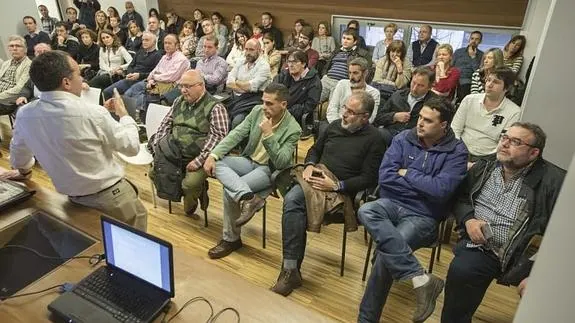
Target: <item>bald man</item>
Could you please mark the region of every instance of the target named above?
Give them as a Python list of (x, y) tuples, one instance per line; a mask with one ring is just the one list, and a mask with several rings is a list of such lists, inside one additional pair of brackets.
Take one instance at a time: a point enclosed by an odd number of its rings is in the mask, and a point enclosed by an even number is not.
[(244, 48), (245, 52), (243, 60), (241, 58), (228, 75), (227, 83), (227, 87), (233, 90), (233, 94), (229, 103), (227, 104), (232, 124), (232, 129), (239, 124), (252, 109), (256, 105), (261, 104), (262, 92), (271, 81), (270, 65), (266, 59), (261, 53), (261, 46), (258, 40), (251, 39), (246, 42)]
[[(150, 174), (154, 181), (159, 197), (176, 201), (180, 201), (182, 192), (184, 196), (184, 210), (186, 215), (197, 218), (195, 214), (199, 199), (203, 210), (207, 207), (207, 189), (204, 185), (207, 175), (203, 168), (204, 163), (211, 151), (228, 133), (228, 115), (225, 107), (206, 91), (204, 80), (200, 72), (196, 70), (189, 70), (182, 75), (177, 84), (182, 94), (174, 102), (171, 109), (163, 120), (157, 132), (148, 142), (148, 149), (154, 153), (154, 167)], [(177, 165), (170, 164), (170, 152), (173, 148), (181, 157), (182, 162)], [(173, 181), (173, 174), (182, 174), (178, 181)]]

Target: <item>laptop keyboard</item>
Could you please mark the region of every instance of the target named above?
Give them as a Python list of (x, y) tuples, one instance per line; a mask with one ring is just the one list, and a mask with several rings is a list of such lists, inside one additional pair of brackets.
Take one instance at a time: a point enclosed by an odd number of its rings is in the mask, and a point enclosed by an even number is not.
[(130, 277), (121, 277), (124, 275), (112, 271), (106, 267), (101, 267), (75, 287), (74, 292), (84, 298), (92, 302), (111, 313), (117, 319), (122, 322), (143, 322), (149, 320), (159, 306), (160, 299), (151, 299), (142, 291), (138, 292), (134, 289), (130, 287)]

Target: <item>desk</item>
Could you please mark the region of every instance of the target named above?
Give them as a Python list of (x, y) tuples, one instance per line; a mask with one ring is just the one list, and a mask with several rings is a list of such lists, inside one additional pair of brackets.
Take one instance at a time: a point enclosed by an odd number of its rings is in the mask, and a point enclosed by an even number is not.
[[(173, 315), (187, 300), (197, 296), (202, 296), (211, 302), (215, 312), (227, 307), (235, 307), (240, 313), (242, 322), (333, 322), (333, 320), (272, 292), (252, 284), (198, 257), (192, 255), (181, 249), (175, 248), (174, 253), (175, 287), (176, 295), (168, 316)], [(9, 225), (22, 219), (37, 209), (41, 209), (80, 230), (100, 240), (101, 231), (98, 211), (71, 204), (65, 196), (37, 186), (33, 183), (28, 183), (29, 187), (37, 190), (36, 195), (29, 200), (16, 206), (0, 215), (0, 230)], [(50, 317), (46, 306), (60, 294), (53, 291), (41, 294), (6, 300), (0, 304), (0, 322), (48, 322)], [(23, 289), (19, 293), (33, 292), (66, 282), (77, 282), (94, 270), (85, 259), (73, 259)], [(209, 307), (204, 302), (195, 302), (182, 311), (172, 322), (205, 322), (209, 316)], [(80, 255), (90, 255), (104, 252), (101, 243), (95, 243)], [(216, 322), (236, 322), (234, 313), (227, 312)]]

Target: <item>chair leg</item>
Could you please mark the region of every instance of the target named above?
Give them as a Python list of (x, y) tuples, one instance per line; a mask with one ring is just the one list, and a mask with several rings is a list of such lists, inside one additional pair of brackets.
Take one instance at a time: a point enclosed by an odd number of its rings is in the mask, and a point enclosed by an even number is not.
[(345, 226), (343, 229), (342, 249), (341, 259), (340, 270), (340, 276), (343, 277), (344, 275), (345, 261), (346, 251), (346, 247), (347, 233), (345, 230)]
[(428, 272), (431, 274), (433, 272), (433, 268), (435, 259), (436, 251), (438, 247), (436, 246), (432, 248), (432, 250), (429, 265)]
[(364, 241), (366, 245), (368, 241), (368, 234), (366, 229), (364, 225)]
[(295, 159), (294, 164), (298, 164), (298, 147), (299, 149), (298, 145), (299, 146), (296, 142), (295, 153)]
[(362, 277), (362, 281), (365, 281), (370, 260), (372, 247), (373, 245), (373, 239), (371, 236), (369, 239), (367, 253), (365, 259), (364, 267)]
[(169, 214), (172, 214), (172, 205), (170, 200), (168, 201), (169, 205), (168, 204), (169, 207)]
[(262, 248), (265, 249), (266, 247), (266, 219), (267, 207), (267, 203), (268, 202), (264, 203), (262, 221)]
[(156, 196), (154, 184), (151, 178), (150, 177), (151, 191), (153, 202), (154, 209), (155, 208), (157, 208), (157, 205)]
[(204, 227), (208, 228), (206, 227), (208, 227), (208, 212), (206, 208), (204, 211)]

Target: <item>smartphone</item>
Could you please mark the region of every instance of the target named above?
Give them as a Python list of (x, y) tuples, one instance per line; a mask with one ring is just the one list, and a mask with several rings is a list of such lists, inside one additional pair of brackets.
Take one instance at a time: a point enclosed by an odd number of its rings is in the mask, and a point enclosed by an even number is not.
[(310, 176), (315, 177), (323, 178), (324, 176), (323, 172), (315, 170), (313, 170), (312, 173), (313, 174)]
[(490, 240), (493, 236), (493, 232), (489, 223), (487, 223), (481, 227), (482, 233), (486, 241)]

